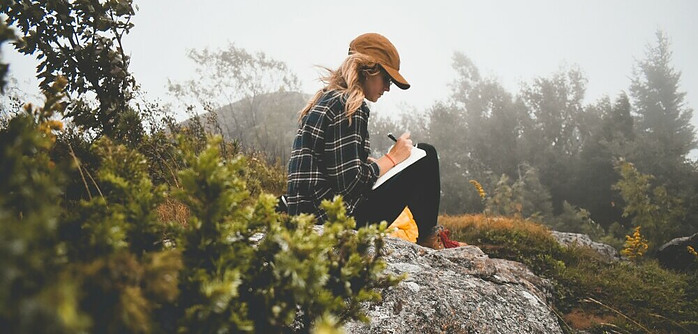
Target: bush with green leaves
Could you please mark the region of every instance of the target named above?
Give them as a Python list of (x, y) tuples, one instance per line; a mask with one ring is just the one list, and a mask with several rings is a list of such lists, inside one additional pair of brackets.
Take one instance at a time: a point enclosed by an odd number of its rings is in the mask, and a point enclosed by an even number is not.
[(649, 241), (650, 251), (656, 250), (664, 243), (670, 241), (675, 235), (677, 227), (686, 215), (686, 210), (681, 199), (669, 193), (664, 186), (652, 186), (652, 180), (654, 176), (642, 173), (630, 162), (619, 160), (614, 167), (622, 178), (613, 185), (613, 189), (619, 191), (625, 203), (622, 216), (630, 218), (632, 226), (641, 226), (644, 233)]
[(181, 249), (184, 266), (180, 283), (181, 296), (176, 318), (182, 318), (181, 328), (188, 332), (229, 332), (252, 331), (270, 333), (290, 331), (308, 332), (316, 319), (329, 316), (338, 319), (338, 325), (350, 319), (364, 319), (365, 315), (359, 306), (361, 302), (378, 300), (381, 296), (373, 289), (397, 283), (395, 278), (382, 273), (384, 266), (378, 255), (383, 245), (382, 237), (386, 229), (385, 224), (367, 227), (354, 231), (355, 223), (352, 218), (346, 216), (341, 198), (322, 204), (330, 216), (321, 233), (314, 232), (314, 217), (305, 215), (290, 217), (275, 212), (276, 198), (263, 193), (252, 205), (245, 205), (249, 195), (241, 174), (246, 164), (241, 155), (223, 163), (219, 157), (218, 141), (214, 141), (199, 155), (184, 153), (189, 168), (179, 172), (182, 188), (175, 196), (191, 209), (191, 217), (186, 228), (181, 229), (175, 238), (176, 248)]
[[(56, 149), (55, 132), (61, 124), (51, 119), (64, 105), (60, 91), (65, 83), (60, 81), (47, 94), (47, 104), (41, 109), (32, 108), (10, 120), (0, 131), (0, 166), (3, 177), (0, 183), (0, 325), (11, 332), (260, 332), (310, 332), (315, 324), (329, 328), (337, 328), (350, 319), (366, 319), (360, 303), (379, 300), (380, 296), (376, 289), (396, 284), (398, 279), (384, 273), (385, 264), (380, 258), (386, 228), (385, 224), (356, 229), (353, 219), (346, 216), (341, 198), (322, 204), (329, 214), (329, 220), (318, 233), (313, 216), (291, 217), (275, 212), (275, 197), (265, 193), (251, 199), (245, 180), (249, 166), (244, 156), (238, 155), (225, 160), (219, 152), (220, 139), (213, 140), (198, 154), (182, 139), (175, 153), (185, 167), (176, 173), (176, 186), (152, 182), (149, 161), (136, 150), (115, 143), (105, 137), (88, 146), (90, 155), (96, 157), (95, 167), (82, 165), (77, 157)], [(188, 222), (184, 224), (162, 220), (157, 209), (170, 198), (176, 198), (189, 208)], [(79, 175), (86, 189), (77, 198), (67, 197), (67, 175)]]
[(26, 107), (24, 112), (11, 119), (5, 128), (0, 129), (0, 157), (3, 180), (0, 184), (0, 226), (2, 238), (0, 250), (0, 325), (11, 332), (153, 332), (158, 327), (150, 318), (163, 305), (176, 302), (177, 293), (176, 277), (181, 265), (176, 251), (167, 250), (154, 244), (163, 226), (151, 212), (163, 194), (149, 183), (142, 158), (121, 146), (117, 146), (106, 140), (96, 142), (93, 148), (103, 158), (100, 168), (91, 180), (99, 190), (99, 194), (75, 201), (66, 198), (67, 175), (75, 168), (75, 157), (53, 155), (56, 141), (55, 131), (60, 129), (61, 123), (53, 119), (54, 114), (61, 112), (66, 103), (61, 92), (66, 82), (60, 78), (45, 92), (46, 102), (43, 108)]

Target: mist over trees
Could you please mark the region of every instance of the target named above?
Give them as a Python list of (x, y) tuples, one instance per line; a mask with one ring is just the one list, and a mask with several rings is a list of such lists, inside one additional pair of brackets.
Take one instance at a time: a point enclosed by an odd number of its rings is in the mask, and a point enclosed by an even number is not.
[[(384, 154), (392, 143), (381, 134), (409, 130), (414, 137), (436, 146), (440, 154), (442, 187), (441, 212), (447, 214), (486, 212), (491, 214), (512, 215), (539, 221), (559, 230), (587, 233), (594, 238), (618, 245), (634, 226), (642, 226), (655, 247), (671, 238), (698, 231), (698, 190), (698, 168), (686, 156), (696, 145), (695, 131), (690, 122), (693, 111), (684, 101), (685, 93), (680, 90), (680, 72), (672, 67), (669, 36), (658, 30), (655, 40), (633, 67), (629, 91), (614, 92), (592, 103), (585, 104), (587, 78), (579, 67), (562, 68), (549, 76), (534, 78), (522, 84), (518, 92), (510, 92), (495, 80), (481, 76), (480, 71), (466, 55), (456, 52), (451, 61), (456, 78), (450, 85), (451, 93), (448, 99), (434, 102), (426, 111), (407, 110), (393, 118), (373, 116), (369, 124), (374, 155)], [(189, 56), (196, 63), (198, 77), (183, 83), (170, 83), (170, 90), (188, 109), (205, 111), (198, 120), (210, 131), (217, 132), (249, 149), (264, 152), (269, 160), (285, 164), (297, 125), (296, 113), (308, 97), (297, 92), (299, 85), (294, 73), (283, 62), (271, 59), (261, 52), (254, 54), (230, 44), (227, 49), (190, 51)], [(489, 195), (482, 199), (469, 180), (478, 180)]]
[[(415, 123), (426, 124), (420, 136), (437, 147), (440, 155), (442, 179), (442, 213), (455, 214), (485, 210), (494, 214), (513, 214), (535, 219), (561, 230), (589, 233), (593, 237), (621, 238), (633, 226), (643, 226), (656, 247), (670, 238), (698, 231), (698, 208), (696, 202), (698, 191), (698, 168), (686, 156), (696, 145), (695, 131), (690, 122), (693, 111), (684, 101), (685, 92), (680, 90), (680, 72), (672, 67), (669, 36), (658, 30), (655, 42), (647, 46), (645, 56), (635, 64), (629, 94), (620, 91), (586, 106), (584, 100), (587, 81), (581, 68), (562, 69), (548, 77), (535, 78), (522, 85), (518, 93), (508, 92), (494, 80), (481, 77), (477, 68), (467, 56), (457, 52), (453, 57), (453, 68), (457, 76), (451, 87), (452, 95), (448, 100), (435, 102), (425, 113), (419, 114), (420, 122), (393, 122), (393, 129), (411, 129)], [(474, 188), (467, 182), (472, 179), (479, 181), (490, 195), (484, 203)], [(373, 119), (372, 130), (383, 131), (385, 121)], [(376, 149), (385, 151), (383, 142)]]
[[(661, 206), (672, 205), (672, 218), (655, 232), (657, 243), (669, 238), (698, 231), (698, 166), (686, 157), (697, 145), (695, 130), (690, 122), (693, 113), (680, 86), (681, 72), (672, 67), (670, 37), (659, 31), (632, 69), (630, 85), (626, 91), (616, 92), (591, 103), (585, 103), (587, 79), (582, 69), (574, 67), (564, 68), (553, 74), (529, 79), (515, 92), (509, 91), (494, 79), (484, 77), (466, 54), (455, 53), (452, 60), (454, 78), (449, 99), (434, 102), (427, 110), (407, 110), (391, 119), (375, 114), (370, 123), (372, 147), (376, 155), (386, 152), (390, 143), (382, 134), (408, 130), (417, 138), (435, 145), (440, 153), (442, 188), (441, 213), (448, 214), (482, 212), (516, 215), (541, 221), (556, 229), (587, 233), (596, 238), (621, 238), (642, 220), (637, 217), (643, 212), (658, 212)], [(121, 46), (121, 37), (131, 29), (132, 8), (116, 4), (93, 12), (81, 9), (82, 1), (73, 9), (80, 15), (97, 15), (98, 20), (86, 16), (72, 19), (38, 6), (14, 13), (18, 29), (27, 36), (16, 49), (27, 54), (39, 52), (44, 55), (37, 72), (44, 88), (55, 79), (55, 72), (63, 73), (67, 80), (66, 117), (92, 139), (106, 136), (134, 147), (145, 131), (143, 120), (146, 115), (132, 102), (139, 89), (128, 70), (129, 58)], [(285, 166), (297, 124), (297, 112), (307, 100), (294, 73), (283, 61), (230, 44), (220, 49), (189, 50), (188, 55), (197, 72), (194, 78), (181, 82), (168, 82), (168, 88), (179, 104), (169, 108), (188, 111), (204, 130), (220, 134), (244, 150), (263, 152), (268, 161)], [(628, 210), (630, 192), (621, 187), (635, 187), (637, 193), (650, 199), (642, 210)], [(632, 173), (620, 173), (628, 163), (639, 175), (647, 176), (647, 184), (627, 183)], [(483, 201), (469, 180), (481, 182), (488, 195)], [(43, 29), (42, 39), (28, 33), (33, 24)], [(32, 25), (22, 24), (24, 16)], [(666, 192), (666, 197), (652, 194)]]
[(221, 134), (226, 140), (234, 141), (245, 149), (263, 152), (272, 163), (275, 159), (285, 164), (291, 154), (289, 148), (296, 130), (297, 111), (306, 103), (307, 96), (299, 92), (299, 80), (284, 62), (269, 58), (264, 52), (251, 53), (230, 43), (226, 48), (217, 49), (189, 50), (188, 55), (196, 71), (196, 77), (182, 82), (168, 82), (168, 88), (171, 95), (177, 98), (179, 110), (185, 110), (209, 132)]

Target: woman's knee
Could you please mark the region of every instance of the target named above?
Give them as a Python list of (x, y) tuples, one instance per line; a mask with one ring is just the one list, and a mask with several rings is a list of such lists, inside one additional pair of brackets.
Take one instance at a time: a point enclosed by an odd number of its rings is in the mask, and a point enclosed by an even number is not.
[(438, 157), (437, 152), (434, 146), (431, 145), (426, 143), (420, 143), (416, 146), (419, 148), (425, 150), (426, 154), (427, 152), (427, 157), (434, 157), (434, 158)]

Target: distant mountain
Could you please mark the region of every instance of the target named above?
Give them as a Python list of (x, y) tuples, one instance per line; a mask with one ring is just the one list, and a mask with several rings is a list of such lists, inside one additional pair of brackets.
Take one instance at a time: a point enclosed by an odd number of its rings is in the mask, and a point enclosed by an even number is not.
[[(222, 107), (214, 111), (199, 115), (200, 120), (208, 132), (221, 134), (225, 140), (236, 141), (245, 149), (265, 152), (270, 161), (278, 159), (283, 164), (288, 160), (292, 141), (298, 126), (298, 111), (306, 105), (310, 95), (298, 92), (284, 92), (280, 91), (242, 99), (231, 104)], [(189, 123), (191, 118), (182, 122), (183, 126)]]

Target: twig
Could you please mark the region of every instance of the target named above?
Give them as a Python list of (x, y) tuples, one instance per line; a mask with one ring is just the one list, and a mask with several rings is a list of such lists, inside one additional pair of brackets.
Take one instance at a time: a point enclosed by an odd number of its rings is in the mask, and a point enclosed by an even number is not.
[(621, 312), (609, 306), (604, 304), (601, 302), (590, 297), (589, 297), (584, 300), (584, 301), (591, 302), (595, 303), (608, 309), (614, 312), (623, 317), (648, 333), (651, 333), (651, 331), (637, 322), (632, 319)]
[(87, 169), (86, 168), (85, 172), (87, 175), (91, 180), (98, 192), (101, 197), (104, 198), (103, 193), (102, 193), (100, 188), (96, 182)]
[(70, 153), (74, 160), (77, 166), (85, 187), (89, 197), (91, 201), (92, 199), (92, 195), (83, 173), (81, 165), (79, 161), (79, 160), (75, 154), (71, 144), (69, 143), (68, 142), (68, 146), (70, 150)]
[(693, 333), (693, 332), (683, 326), (679, 323), (671, 319), (666, 317), (659, 314), (656, 314), (652, 313), (649, 315), (667, 320), (685, 331), (690, 334)]
[[(86, 181), (85, 177), (83, 173), (83, 168), (81, 165), (79, 160), (73, 150), (72, 146), (69, 142), (68, 144), (68, 148), (69, 146), (71, 156), (72, 156), (76, 163), (82, 179), (86, 189), (90, 198), (91, 201), (93, 198), (88, 185)], [(102, 193), (100, 188), (93, 177), (92, 177), (90, 173), (85, 168), (85, 172), (90, 179), (94, 185), (100, 196), (100, 197), (104, 198), (103, 193)]]
[(575, 331), (570, 327), (559, 313), (551, 306), (546, 303), (545, 305), (547, 306), (549, 310), (553, 312), (558, 318), (566, 327), (568, 329), (569, 333), (574, 333)]
[[(606, 327), (611, 327), (618, 330), (608, 329), (614, 332), (612, 333), (625, 334), (629, 333), (628, 331), (624, 330), (616, 325), (609, 323), (599, 323), (599, 325)], [(604, 330), (606, 329), (605, 327)]]

